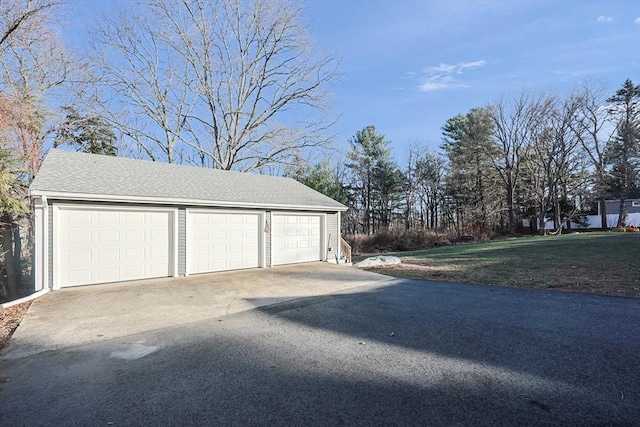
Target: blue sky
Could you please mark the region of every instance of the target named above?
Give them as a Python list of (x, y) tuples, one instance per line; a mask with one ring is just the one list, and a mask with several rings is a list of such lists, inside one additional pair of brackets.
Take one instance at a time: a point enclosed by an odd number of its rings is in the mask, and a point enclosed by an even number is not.
[(342, 58), (340, 81), (334, 84), (333, 95), (336, 112), (342, 114), (335, 128), (337, 144), (341, 147), (358, 130), (370, 124), (374, 125), (392, 141), (395, 157), (400, 161), (411, 144), (420, 143), (435, 151), (440, 144), (442, 126), (448, 118), (493, 101), (501, 95), (517, 92), (525, 87), (544, 90), (551, 89), (564, 93), (589, 79), (608, 85), (613, 92), (628, 78), (640, 84), (640, 1), (352, 1), (312, 0), (305, 4), (304, 13), (317, 44)]
[[(447, 119), (475, 107), (486, 105), (503, 94), (513, 94), (525, 88), (566, 92), (589, 80), (608, 85), (612, 94), (628, 78), (640, 84), (640, 1), (526, 1), (522, 0), (484, 1), (423, 1), (307, 0), (303, 7), (303, 16), (317, 45), (341, 58), (340, 77), (331, 87), (334, 110), (340, 117), (334, 128), (336, 148), (347, 151), (347, 141), (359, 130), (368, 125), (375, 125), (392, 143), (396, 160), (404, 159), (410, 144), (421, 144), (433, 151), (437, 151), (441, 138), (441, 128)], [(112, 1), (74, 0), (75, 11), (67, 15), (76, 35), (86, 31), (99, 13), (107, 11)], [(123, 5), (127, 1), (114, 0)]]

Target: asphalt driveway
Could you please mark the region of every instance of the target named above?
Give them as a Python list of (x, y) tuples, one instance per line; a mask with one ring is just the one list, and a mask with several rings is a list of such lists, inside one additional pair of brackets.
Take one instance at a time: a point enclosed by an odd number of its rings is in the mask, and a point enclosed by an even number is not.
[(380, 281), (323, 295), (300, 298), (230, 314), (66, 348), (0, 362), (0, 425), (476, 425), (637, 425), (640, 418), (640, 300), (600, 296), (408, 280)]

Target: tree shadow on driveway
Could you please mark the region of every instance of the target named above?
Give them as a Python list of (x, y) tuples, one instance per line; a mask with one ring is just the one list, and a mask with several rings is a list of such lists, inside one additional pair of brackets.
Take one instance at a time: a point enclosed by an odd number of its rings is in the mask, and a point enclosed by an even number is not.
[(505, 425), (633, 425), (640, 417), (637, 383), (640, 370), (633, 362), (640, 349), (638, 329), (640, 302), (633, 300), (513, 289), (394, 280), (390, 285), (362, 287), (360, 291), (305, 298), (232, 315), (1, 363), (3, 377), (9, 380), (0, 384), (0, 425), (39, 424), (82, 425), (112, 422), (116, 425)]

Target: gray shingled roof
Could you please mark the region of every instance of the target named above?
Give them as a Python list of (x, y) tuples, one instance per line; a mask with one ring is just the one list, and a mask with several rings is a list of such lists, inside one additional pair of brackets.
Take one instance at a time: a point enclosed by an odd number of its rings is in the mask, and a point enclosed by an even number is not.
[(296, 208), (326, 208), (330, 210), (345, 210), (344, 206), (330, 198), (290, 178), (278, 177), (209, 169), (108, 156), (73, 152), (52, 148), (44, 160), (38, 173), (30, 187), (32, 194), (63, 193), (89, 195), (99, 198), (135, 197), (157, 199), (159, 203), (163, 200), (180, 200), (195, 202), (210, 202), (213, 207), (217, 202), (226, 205), (252, 206), (257, 205), (263, 207), (280, 206)]

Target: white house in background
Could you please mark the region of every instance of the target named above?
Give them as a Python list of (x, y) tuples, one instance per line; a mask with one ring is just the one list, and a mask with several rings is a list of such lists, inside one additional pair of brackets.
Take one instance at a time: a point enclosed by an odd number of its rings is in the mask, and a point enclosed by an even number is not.
[[(628, 214), (627, 225), (632, 225), (640, 228), (640, 189), (637, 189), (630, 192), (629, 196), (625, 202), (625, 206)], [(620, 198), (617, 199), (613, 198), (605, 200), (606, 205), (607, 219), (607, 228), (615, 228), (618, 221), (620, 205)], [(590, 229), (597, 229), (602, 228), (601, 211), (600, 202), (597, 202), (597, 209), (594, 209), (591, 215), (587, 215), (588, 227)], [(576, 227), (573, 223), (572, 227)]]
[(162, 277), (174, 277), (238, 269), (268, 267), (282, 264), (338, 260), (340, 244), (340, 213), (346, 210), (345, 206), (293, 179), (200, 168), (51, 149), (29, 189), (35, 203), (34, 275), (36, 291), (74, 286)]
[[(628, 213), (627, 224), (640, 227), (640, 188), (630, 192), (629, 198), (624, 202)], [(594, 201), (594, 206), (591, 212), (586, 217), (587, 225), (583, 226), (572, 222), (570, 227), (575, 230), (596, 229), (602, 229), (601, 210), (600, 201)], [(618, 220), (620, 203), (620, 199), (606, 199), (607, 221), (606, 228), (615, 228)], [(554, 220), (547, 220), (546, 225), (546, 230), (553, 230), (555, 226)], [(529, 219), (523, 219), (522, 223), (524, 228), (529, 228), (531, 223)]]

